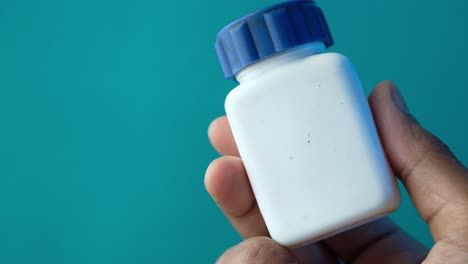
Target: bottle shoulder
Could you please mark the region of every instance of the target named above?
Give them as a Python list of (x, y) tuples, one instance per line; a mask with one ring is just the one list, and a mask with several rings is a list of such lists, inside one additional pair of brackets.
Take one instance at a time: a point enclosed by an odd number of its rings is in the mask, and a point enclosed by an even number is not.
[(340, 53), (330, 52), (307, 57), (306, 60), (309, 63), (319, 63), (325, 67), (327, 66), (332, 67), (347, 66), (351, 64), (351, 60), (346, 56)]
[(339, 53), (329, 52), (331, 53), (323, 53), (306, 57), (302, 59), (280, 66), (263, 73), (258, 77), (242, 83), (230, 91), (226, 99), (225, 108), (232, 104), (237, 104), (237, 100), (250, 101), (266, 93), (270, 93), (281, 90), (285, 93), (291, 92), (295, 89), (302, 89), (301, 86), (308, 86), (312, 83), (318, 82), (322, 82), (327, 79), (339, 79), (344, 80), (357, 77), (357, 74), (349, 58)]

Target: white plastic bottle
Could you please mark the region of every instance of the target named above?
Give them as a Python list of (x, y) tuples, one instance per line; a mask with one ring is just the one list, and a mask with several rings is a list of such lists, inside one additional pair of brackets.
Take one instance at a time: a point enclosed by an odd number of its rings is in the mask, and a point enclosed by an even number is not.
[(229, 93), (225, 105), (227, 116), (242, 159), (244, 163), (259, 207), (272, 238), (284, 246), (293, 247), (316, 241), (379, 218), (397, 209), (400, 199), (398, 187), (386, 160), (373, 120), (366, 96), (354, 67), (345, 56), (335, 53), (325, 53), (325, 49), (334, 43), (321, 10), (313, 1), (289, 1), (265, 9), (233, 22), (219, 33), (216, 47), (226, 78), (234, 78), (241, 84)]

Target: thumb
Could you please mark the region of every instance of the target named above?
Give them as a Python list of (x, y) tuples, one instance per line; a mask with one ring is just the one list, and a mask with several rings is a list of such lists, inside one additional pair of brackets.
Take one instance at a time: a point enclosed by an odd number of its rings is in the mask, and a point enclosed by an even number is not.
[(447, 147), (441, 141), (419, 125), (415, 118), (410, 114), (404, 101), (396, 87), (390, 82), (383, 82), (377, 86), (370, 97), (370, 103), (382, 142), (392, 168), (405, 186), (416, 208), (421, 216), (429, 225), (435, 241), (448, 241), (459, 248), (468, 249), (468, 171), (454, 156)]
[(254, 264), (273, 264), (300, 263), (287, 249), (281, 246), (269, 238), (265, 237), (258, 237), (249, 239), (234, 247), (228, 250), (218, 259), (217, 264), (233, 264), (237, 263)]

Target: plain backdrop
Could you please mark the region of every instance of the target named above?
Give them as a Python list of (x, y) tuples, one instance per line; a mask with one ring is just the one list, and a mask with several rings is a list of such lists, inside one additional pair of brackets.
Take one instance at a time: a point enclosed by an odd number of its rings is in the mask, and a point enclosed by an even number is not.
[[(148, 0), (86, 0), (74, 1), (44, 0), (40, 1), (2, 0), (0, 4), (0, 263), (212, 263), (224, 250), (241, 240), (204, 190), (203, 179), (205, 168), (217, 155), (207, 141), (207, 126), (212, 119), (223, 114), (224, 97), (236, 83), (224, 80), (213, 50), (216, 32), (231, 21), (252, 11), (277, 2), (264, 0), (217, 1), (213, 0), (160, 1)], [(385, 1), (367, 0), (355, 1), (321, 0), (320, 4), (327, 17), (336, 42), (332, 50), (348, 55), (357, 66), (367, 93), (382, 79), (392, 79), (399, 85), (414, 115), (428, 128), (441, 137), (464, 162), (468, 162), (467, 72), (468, 48), (468, 1)], [(405, 192), (402, 207), (391, 217), (410, 233), (429, 246), (432, 242), (426, 226), (419, 218)]]

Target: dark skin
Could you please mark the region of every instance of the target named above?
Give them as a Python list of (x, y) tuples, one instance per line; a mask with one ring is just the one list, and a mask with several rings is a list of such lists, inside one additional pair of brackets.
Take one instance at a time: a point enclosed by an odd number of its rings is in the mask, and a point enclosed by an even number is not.
[(240, 158), (226, 116), (214, 120), (209, 129), (209, 137), (212, 144), (223, 156), (210, 164), (205, 177), (205, 187), (234, 227), (245, 240), (240, 244), (229, 249), (219, 258), (217, 263), (266, 263), (275, 264), (298, 263), (316, 263), (335, 264), (340, 259), (347, 263), (366, 264), (414, 263), (435, 264), (468, 263), (468, 170), (460, 163), (443, 143), (422, 127), (409, 112), (404, 101), (393, 83), (386, 81), (377, 85), (370, 97), (369, 101), (385, 152), (395, 173), (404, 185), (421, 217), (427, 222), (435, 242), (433, 248), (426, 248), (387, 218), (379, 220), (306, 247), (293, 250), (282, 247), (271, 239), (255, 200), (242, 162)]

